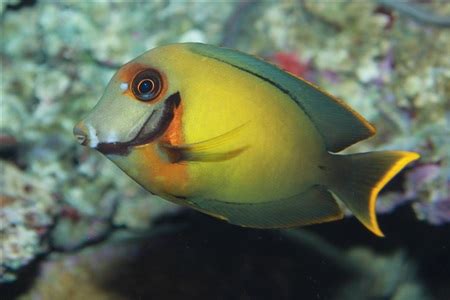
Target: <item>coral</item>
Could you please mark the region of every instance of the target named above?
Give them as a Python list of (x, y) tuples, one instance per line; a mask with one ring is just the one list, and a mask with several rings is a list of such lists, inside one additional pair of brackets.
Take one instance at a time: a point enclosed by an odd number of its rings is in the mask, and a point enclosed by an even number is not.
[[(1, 234), (2, 248), (0, 272), (5, 280), (12, 279), (15, 272), (45, 250), (49, 242), (57, 250), (74, 250), (105, 239), (118, 228), (131, 229), (147, 228), (157, 214), (172, 210), (173, 206), (147, 193), (112, 164), (96, 152), (78, 146), (72, 134), (73, 126), (97, 101), (116, 68), (150, 48), (161, 44), (184, 41), (199, 41), (215, 44), (222, 44), (272, 59), (282, 67), (306, 77), (347, 102), (378, 128), (378, 136), (352, 147), (353, 152), (377, 149), (401, 149), (419, 151), (423, 158), (415, 167), (405, 171), (405, 179), (397, 189), (383, 193), (379, 202), (379, 212), (389, 213), (402, 204), (412, 205), (419, 218), (436, 225), (449, 223), (450, 147), (449, 115), (450, 64), (447, 53), (450, 48), (450, 36), (447, 29), (419, 23), (415, 19), (391, 6), (383, 6), (376, 2), (346, 1), (327, 2), (310, 0), (272, 2), (247, 1), (232, 2), (152, 1), (145, 4), (135, 2), (52, 2), (36, 1), (32, 6), (10, 9), (20, 5), (19, 1), (9, 0), (0, 3), (2, 41), (0, 51), (1, 59), (0, 156), (11, 163), (2, 163)], [(430, 1), (420, 7), (443, 16), (450, 15), (450, 3)], [(19, 190), (29, 182), (35, 192), (29, 193)], [(25, 215), (30, 212), (34, 219), (27, 221)]]
[[(2, 2), (1, 86), (0, 124), (2, 143), (0, 152), (4, 158), (11, 159), (22, 168), (21, 176), (39, 179), (39, 187), (44, 189), (56, 199), (52, 206), (59, 216), (55, 221), (53, 211), (41, 211), (40, 217), (46, 217), (53, 226), (45, 232), (53, 249), (64, 250), (74, 250), (104, 239), (117, 228), (147, 228), (154, 217), (160, 212), (173, 209), (173, 205), (150, 195), (99, 154), (79, 147), (73, 138), (72, 129), (77, 120), (94, 105), (113, 73), (115, 68), (146, 50), (162, 43), (193, 39), (208, 42), (219, 41), (220, 23), (224, 22), (232, 6), (226, 3), (215, 5), (211, 3), (166, 3), (155, 1), (142, 6), (138, 3), (114, 3), (100, 2), (93, 5), (86, 2), (74, 3), (50, 3), (36, 2), (34, 6), (3, 10), (9, 2)], [(2, 239), (9, 248), (12, 242), (22, 257), (13, 263), (9, 255), (2, 257), (2, 273), (11, 270), (16, 271), (20, 266), (24, 266), (40, 252), (39, 247), (46, 248), (36, 231), (20, 228), (15, 229), (16, 239), (7, 222), (8, 232)], [(4, 208), (10, 214), (22, 214), (18, 203)], [(25, 198), (29, 200), (39, 200), (34, 206), (46, 208), (47, 202), (34, 198)], [(4, 181), (4, 185), (14, 187), (12, 181)], [(220, 7), (224, 14), (213, 13)], [(181, 18), (186, 12), (193, 18)]]
[[(425, 300), (430, 299), (415, 263), (402, 249), (385, 254), (363, 247), (356, 247), (346, 250), (329, 242), (321, 236), (307, 229), (273, 231), (267, 230), (261, 231), (231, 226), (195, 212), (186, 211), (156, 224), (155, 231), (133, 235), (118, 232), (104, 243), (73, 253), (52, 255), (40, 265), (39, 275), (30, 290), (23, 293), (19, 299), (65, 299), (70, 295), (71, 299), (245, 299), (398, 299), (418, 299)], [(339, 238), (345, 237), (349, 231), (341, 230)], [(442, 286), (449, 286), (445, 280)]]
[(0, 162), (1, 177), (0, 182), (0, 243), (1, 247), (0, 256), (0, 282), (10, 281), (15, 279), (14, 272), (20, 268), (28, 264), (37, 255), (46, 251), (49, 241), (45, 238), (50, 228), (54, 223), (55, 217), (58, 212), (57, 200), (45, 186), (40, 179), (26, 174), (11, 164), (4, 162)]
[(276, 52), (268, 59), (271, 61), (282, 69), (290, 73), (303, 78), (307, 78), (309, 69), (308, 63), (300, 61), (298, 56), (296, 53), (282, 52)]
[(101, 280), (108, 274), (114, 274), (114, 260), (125, 259), (127, 254), (122, 247), (114, 247), (108, 246), (88, 249), (74, 255), (60, 254), (52, 255), (45, 263), (41, 265), (39, 279), (35, 282), (32, 291), (17, 298), (22, 300), (33, 299), (66, 299), (70, 296), (70, 299), (109, 299), (113, 300), (122, 298), (107, 289), (102, 287)]
[(424, 300), (431, 299), (418, 279), (416, 267), (413, 262), (406, 257), (405, 253), (400, 251), (392, 254), (383, 256), (375, 253), (373, 251), (363, 248), (355, 248), (347, 252), (347, 259), (350, 259), (363, 270), (362, 274), (353, 278), (348, 283), (343, 285), (337, 292), (335, 299), (343, 299), (347, 300), (358, 299), (374, 299), (419, 300)]
[(332, 299), (341, 299), (345, 300), (360, 299), (390, 299), (405, 300), (414, 299), (421, 300), (432, 299), (428, 293), (419, 275), (418, 269), (413, 259), (407, 256), (406, 252), (402, 250), (397, 250), (387, 254), (377, 253), (369, 248), (357, 246), (345, 251), (328, 242), (321, 237), (306, 230), (283, 230), (280, 234), (296, 243), (303, 248), (309, 248), (325, 257), (339, 266), (343, 270), (345, 270), (352, 274), (336, 291)]
[(21, 0), (5, 0), (1, 2), (0, 3), (0, 16), (3, 13), (8, 5), (18, 5), (20, 1)]

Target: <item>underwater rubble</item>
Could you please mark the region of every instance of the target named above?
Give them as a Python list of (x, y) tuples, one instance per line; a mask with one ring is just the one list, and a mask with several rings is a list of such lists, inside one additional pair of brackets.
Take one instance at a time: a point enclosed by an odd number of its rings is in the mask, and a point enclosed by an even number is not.
[[(44, 257), (44, 268), (49, 270), (46, 276), (60, 276), (57, 268), (67, 267), (82, 254), (70, 254), (78, 251), (111, 251), (107, 243), (94, 250), (83, 250), (87, 247), (107, 240), (118, 231), (152, 230), (152, 221), (161, 214), (177, 210), (176, 206), (149, 194), (98, 153), (79, 146), (71, 133), (73, 126), (97, 101), (111, 76), (120, 65), (149, 49), (161, 44), (190, 41), (221, 44), (263, 57), (295, 74), (314, 82), (347, 102), (377, 127), (378, 133), (374, 138), (351, 147), (350, 152), (392, 149), (402, 149), (420, 152), (421, 159), (380, 195), (377, 210), (388, 215), (405, 206), (412, 207), (417, 219), (434, 226), (448, 225), (450, 221), (450, 63), (447, 56), (450, 45), (450, 28), (428, 22), (431, 16), (450, 16), (450, 3), (429, 0), (426, 5), (413, 2), (398, 7), (386, 1), (361, 2), (357, 1), (270, 1), (204, 2), (152, 1), (145, 3), (120, 2), (30, 1), (29, 5), (21, 5), (28, 1), (10, 0), (0, 2), (1, 33), (0, 140), (1, 171), (0, 186), (0, 283), (13, 282), (19, 277), (22, 269), (38, 258)], [(114, 299), (114, 295), (106, 294), (96, 299)], [(366, 256), (377, 256), (366, 249)]]
[(5, 162), (0, 162), (0, 168), (2, 175), (0, 179), (0, 221), (0, 242), (1, 246), (0, 257), (0, 278), (4, 281), (10, 281), (15, 279), (14, 271), (28, 264), (36, 256), (46, 251), (48, 244), (46, 237), (54, 224), (56, 216), (58, 212), (57, 199), (45, 188), (40, 179), (26, 174), (13, 165)]
[[(54, 254), (40, 265), (37, 278), (29, 291), (20, 295), (19, 299), (61, 299), (70, 294), (72, 299), (255, 299), (333, 299), (337, 300), (368, 299), (424, 300), (433, 299), (426, 291), (414, 261), (401, 249), (388, 254), (377, 253), (364, 247), (357, 247), (346, 250), (333, 245), (309, 230), (287, 231), (245, 229), (219, 222), (193, 211), (185, 211), (154, 224), (157, 231), (151, 233), (114, 237), (107, 243), (99, 244), (72, 254), (62, 253)], [(211, 235), (213, 231), (221, 234)]]

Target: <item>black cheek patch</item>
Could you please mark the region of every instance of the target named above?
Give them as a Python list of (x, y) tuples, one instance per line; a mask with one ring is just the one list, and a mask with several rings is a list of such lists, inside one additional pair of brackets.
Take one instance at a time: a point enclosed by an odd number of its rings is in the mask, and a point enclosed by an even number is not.
[(152, 113), (142, 127), (136, 136), (131, 140), (127, 142), (105, 143), (99, 143), (96, 148), (97, 150), (106, 155), (121, 155), (123, 156), (128, 155), (132, 147), (147, 144), (162, 136), (169, 126), (172, 121), (174, 117), (174, 113), (175, 109), (179, 106), (181, 102), (181, 98), (178, 91), (170, 96), (165, 100), (164, 105), (162, 109), (162, 116), (158, 119), (155, 128), (150, 132), (144, 132), (145, 128), (147, 124), (151, 119), (154, 113)]

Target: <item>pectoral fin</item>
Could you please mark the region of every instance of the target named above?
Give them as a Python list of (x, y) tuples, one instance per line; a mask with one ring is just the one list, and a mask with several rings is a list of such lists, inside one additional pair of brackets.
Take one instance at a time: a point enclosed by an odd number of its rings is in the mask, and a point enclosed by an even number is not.
[(333, 197), (328, 191), (317, 185), (298, 195), (284, 199), (261, 203), (235, 203), (206, 199), (189, 199), (188, 202), (197, 209), (203, 212), (218, 218), (226, 220), (230, 223), (246, 227), (261, 228), (282, 228), (299, 226), (330, 221), (343, 218), (343, 213)]
[(203, 141), (191, 144), (177, 145), (172, 145), (165, 143), (160, 144), (160, 147), (167, 153), (169, 160), (173, 163), (184, 161), (190, 161), (213, 162), (228, 160), (237, 156), (247, 149), (248, 145), (241, 146), (237, 145), (234, 147), (228, 146), (233, 144), (239, 134), (248, 123), (247, 123), (235, 128), (230, 131), (216, 137)]

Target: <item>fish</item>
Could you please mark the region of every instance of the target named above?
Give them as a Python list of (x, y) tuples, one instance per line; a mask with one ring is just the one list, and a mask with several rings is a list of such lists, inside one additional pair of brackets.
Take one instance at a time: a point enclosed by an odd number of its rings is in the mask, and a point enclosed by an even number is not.
[(381, 189), (407, 165), (420, 157), (418, 153), (406, 151), (379, 151), (349, 154), (338, 153), (350, 146), (374, 135), (376, 130), (370, 123), (343, 101), (305, 80), (295, 76), (259, 58), (236, 50), (198, 43), (177, 43), (158, 47), (146, 52), (122, 66), (111, 79), (97, 104), (74, 128), (74, 135), (80, 144), (98, 150), (149, 192), (180, 205), (190, 207), (208, 215), (244, 227), (268, 229), (295, 227), (343, 219), (346, 208), (368, 229), (378, 236), (383, 236), (376, 217), (376, 199)]

